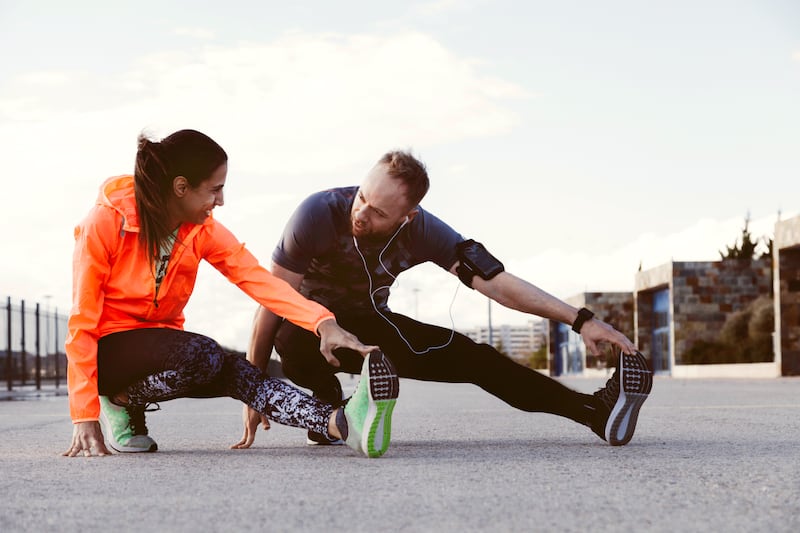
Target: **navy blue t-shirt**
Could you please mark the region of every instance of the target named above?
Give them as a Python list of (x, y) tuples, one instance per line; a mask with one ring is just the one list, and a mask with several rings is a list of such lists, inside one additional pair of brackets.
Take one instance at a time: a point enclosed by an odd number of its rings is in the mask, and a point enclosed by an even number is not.
[[(306, 297), (320, 303), (335, 313), (365, 311), (374, 310), (369, 292), (373, 292), (376, 306), (382, 311), (388, 311), (389, 287), (400, 273), (420, 263), (431, 261), (448, 271), (457, 260), (456, 245), (464, 240), (462, 236), (438, 218), (420, 207), (417, 215), (401, 229), (388, 246), (389, 237), (378, 243), (359, 241), (357, 250), (351, 232), (350, 213), (358, 186), (326, 190), (311, 195), (300, 204), (288, 222), (272, 256), (274, 263), (293, 272), (305, 275), (299, 292)], [(371, 290), (367, 270), (371, 273)]]

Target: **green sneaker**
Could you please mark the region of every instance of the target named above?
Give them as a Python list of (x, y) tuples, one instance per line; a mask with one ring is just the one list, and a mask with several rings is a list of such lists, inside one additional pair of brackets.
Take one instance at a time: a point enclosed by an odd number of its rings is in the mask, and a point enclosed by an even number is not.
[(101, 421), (108, 445), (117, 452), (135, 453), (140, 452), (155, 452), (158, 448), (156, 442), (149, 436), (145, 421), (145, 407), (125, 407), (114, 404), (107, 396), (100, 396), (101, 410)]
[(337, 424), (347, 445), (356, 451), (371, 458), (381, 457), (389, 448), (391, 431), (391, 416), (399, 391), (399, 378), (390, 360), (381, 351), (373, 351), (365, 359), (362, 367), (361, 378), (354, 392), (343, 409), (337, 413)]

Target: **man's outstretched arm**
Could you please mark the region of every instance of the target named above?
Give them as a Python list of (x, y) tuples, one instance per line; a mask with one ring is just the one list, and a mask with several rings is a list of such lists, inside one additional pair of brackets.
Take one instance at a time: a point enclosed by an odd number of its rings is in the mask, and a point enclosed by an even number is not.
[[(503, 271), (487, 281), (476, 275), (471, 281), (474, 289), (502, 305), (509, 308), (567, 324), (573, 324), (578, 316), (579, 309), (561, 300), (530, 283), (510, 273)], [(585, 322), (579, 331), (590, 354), (601, 355), (597, 343), (609, 342), (625, 353), (633, 353), (638, 349), (626, 336), (608, 324), (598, 319), (594, 318)], [(458, 262), (451, 267), (450, 272), (457, 276)]]

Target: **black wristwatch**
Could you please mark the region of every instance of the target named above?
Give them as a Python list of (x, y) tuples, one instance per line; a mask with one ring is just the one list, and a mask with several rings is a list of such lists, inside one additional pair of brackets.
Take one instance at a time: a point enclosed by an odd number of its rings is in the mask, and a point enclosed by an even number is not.
[(572, 325), (572, 330), (579, 334), (581, 328), (586, 321), (590, 320), (594, 317), (594, 313), (590, 311), (586, 307), (579, 309), (578, 314), (576, 319)]

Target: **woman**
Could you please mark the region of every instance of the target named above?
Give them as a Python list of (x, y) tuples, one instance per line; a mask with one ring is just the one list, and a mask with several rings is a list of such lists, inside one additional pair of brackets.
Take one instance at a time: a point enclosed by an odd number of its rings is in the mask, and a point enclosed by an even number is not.
[[(70, 409), (74, 427), (72, 444), (63, 455), (109, 455), (99, 421), (102, 417), (110, 447), (120, 452), (154, 452), (158, 446), (148, 434), (145, 422), (145, 407), (149, 403), (181, 397), (207, 397), (228, 396), (238, 399), (272, 420), (344, 439), (352, 448), (373, 458), (387, 451), (391, 413), (396, 397), (397, 379), (389, 361), (373, 346), (367, 346), (337, 325), (334, 315), (322, 306), (304, 298), (284, 282), (272, 276), (233, 235), (210, 215), (215, 207), (223, 205), (223, 190), (227, 173), (227, 154), (212, 138), (193, 130), (181, 130), (156, 143), (140, 135), (134, 175), (110, 178), (102, 185), (96, 205), (76, 228), (73, 267), (73, 302), (66, 345)], [(211, 338), (183, 331), (183, 309), (192, 293), (200, 259), (206, 260), (257, 302), (294, 323), (319, 335), (322, 354), (332, 357), (333, 349), (350, 348), (366, 356), (361, 383), (345, 408), (336, 409), (279, 380), (268, 377), (244, 359), (226, 352)], [(374, 397), (368, 384), (377, 380), (389, 381), (391, 393)], [(379, 425), (388, 429), (377, 442), (370, 435)]]

